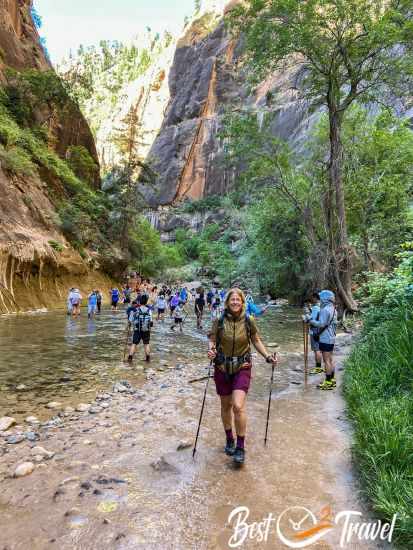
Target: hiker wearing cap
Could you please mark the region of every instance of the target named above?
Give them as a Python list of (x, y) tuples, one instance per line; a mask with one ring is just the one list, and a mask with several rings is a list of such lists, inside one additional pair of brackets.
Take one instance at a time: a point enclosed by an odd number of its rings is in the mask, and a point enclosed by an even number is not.
[(334, 373), (333, 352), (335, 343), (337, 320), (337, 313), (335, 305), (335, 294), (329, 290), (324, 290), (319, 293), (320, 299), (320, 310), (318, 320), (307, 316), (305, 320), (313, 327), (312, 331), (313, 337), (319, 344), (319, 350), (322, 355), (325, 371), (325, 380), (316, 387), (322, 390), (330, 390), (336, 387), (336, 383)]
[[(226, 436), (225, 453), (233, 458), (237, 464), (242, 464), (245, 458), (246, 410), (246, 397), (250, 385), (252, 364), (251, 355), (251, 342), (260, 354), (270, 363), (277, 364), (276, 356), (268, 353), (259, 335), (255, 321), (246, 314), (246, 301), (244, 293), (239, 288), (232, 288), (226, 295), (224, 312), (219, 319), (214, 320), (209, 337), (209, 345), (208, 358), (214, 361), (214, 378), (217, 393), (220, 397), (221, 403), (221, 416)], [(237, 439), (235, 443), (232, 429), (233, 418), (235, 425)]]
[[(314, 335), (318, 329), (311, 327), (309, 332), (310, 336), (310, 341), (311, 349), (314, 353), (315, 363), (316, 366), (311, 370), (309, 374), (312, 375), (319, 374), (323, 372), (322, 365), (322, 354), (319, 345), (319, 341), (315, 339)], [(319, 293), (315, 292), (312, 296), (311, 300), (310, 313), (310, 320), (314, 320), (318, 321), (320, 316), (320, 298)]]

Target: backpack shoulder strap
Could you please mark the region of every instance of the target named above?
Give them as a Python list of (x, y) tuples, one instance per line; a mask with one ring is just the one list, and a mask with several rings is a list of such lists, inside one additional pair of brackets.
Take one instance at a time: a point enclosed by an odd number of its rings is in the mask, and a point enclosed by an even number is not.
[(225, 313), (224, 313), (219, 317), (217, 327), (216, 345), (216, 349), (219, 351), (221, 343), (223, 331), (224, 331), (224, 327)]
[(251, 321), (250, 317), (246, 312), (245, 317), (245, 326), (249, 344), (250, 345), (252, 338), (252, 334)]

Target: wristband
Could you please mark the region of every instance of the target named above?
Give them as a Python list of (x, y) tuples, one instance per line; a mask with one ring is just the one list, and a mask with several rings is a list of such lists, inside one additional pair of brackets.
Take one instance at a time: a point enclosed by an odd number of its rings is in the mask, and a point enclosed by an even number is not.
[(266, 362), (268, 363), (272, 363), (271, 357), (272, 357), (271, 355), (267, 355), (266, 358)]

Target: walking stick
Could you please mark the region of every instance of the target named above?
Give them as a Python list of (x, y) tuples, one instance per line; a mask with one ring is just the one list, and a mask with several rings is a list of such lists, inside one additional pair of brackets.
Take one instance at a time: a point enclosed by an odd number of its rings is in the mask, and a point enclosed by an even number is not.
[(192, 384), (193, 383), (203, 381), (207, 379), (208, 378), (213, 378), (213, 376), (207, 375), (204, 376), (199, 378), (189, 380), (188, 383)]
[(274, 370), (275, 366), (273, 362), (272, 365), (272, 371), (271, 376), (270, 387), (268, 405), (267, 415), (266, 428), (264, 442), (265, 447), (267, 443), (267, 438), (269, 421), (271, 404), (272, 386), (273, 386)]
[(198, 438), (203, 415), (207, 391), (210, 377), (210, 371), (213, 361), (211, 361), (209, 365), (207, 382), (206, 382), (203, 399), (200, 415), (199, 420), (196, 436), (195, 442), (192, 455), (194, 459), (196, 451)]
[(125, 343), (123, 357), (123, 361), (125, 361), (126, 356), (127, 346), (128, 344), (130, 331), (131, 325), (128, 323), (126, 338)]
[(306, 322), (304, 320), (303, 323), (303, 333), (304, 355), (304, 377), (305, 387), (307, 386), (308, 378), (308, 340), (309, 328)]

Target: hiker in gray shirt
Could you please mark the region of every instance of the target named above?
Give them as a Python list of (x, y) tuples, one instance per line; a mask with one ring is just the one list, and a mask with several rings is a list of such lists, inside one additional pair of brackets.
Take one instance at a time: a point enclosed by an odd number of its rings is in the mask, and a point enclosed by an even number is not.
[(336, 385), (334, 373), (333, 353), (336, 335), (337, 315), (335, 304), (335, 294), (329, 290), (324, 290), (319, 293), (320, 299), (320, 311), (318, 319), (307, 318), (306, 320), (313, 327), (312, 332), (313, 336), (319, 343), (319, 349), (322, 354), (326, 376), (325, 381), (317, 386), (319, 389), (326, 390), (333, 389)]

